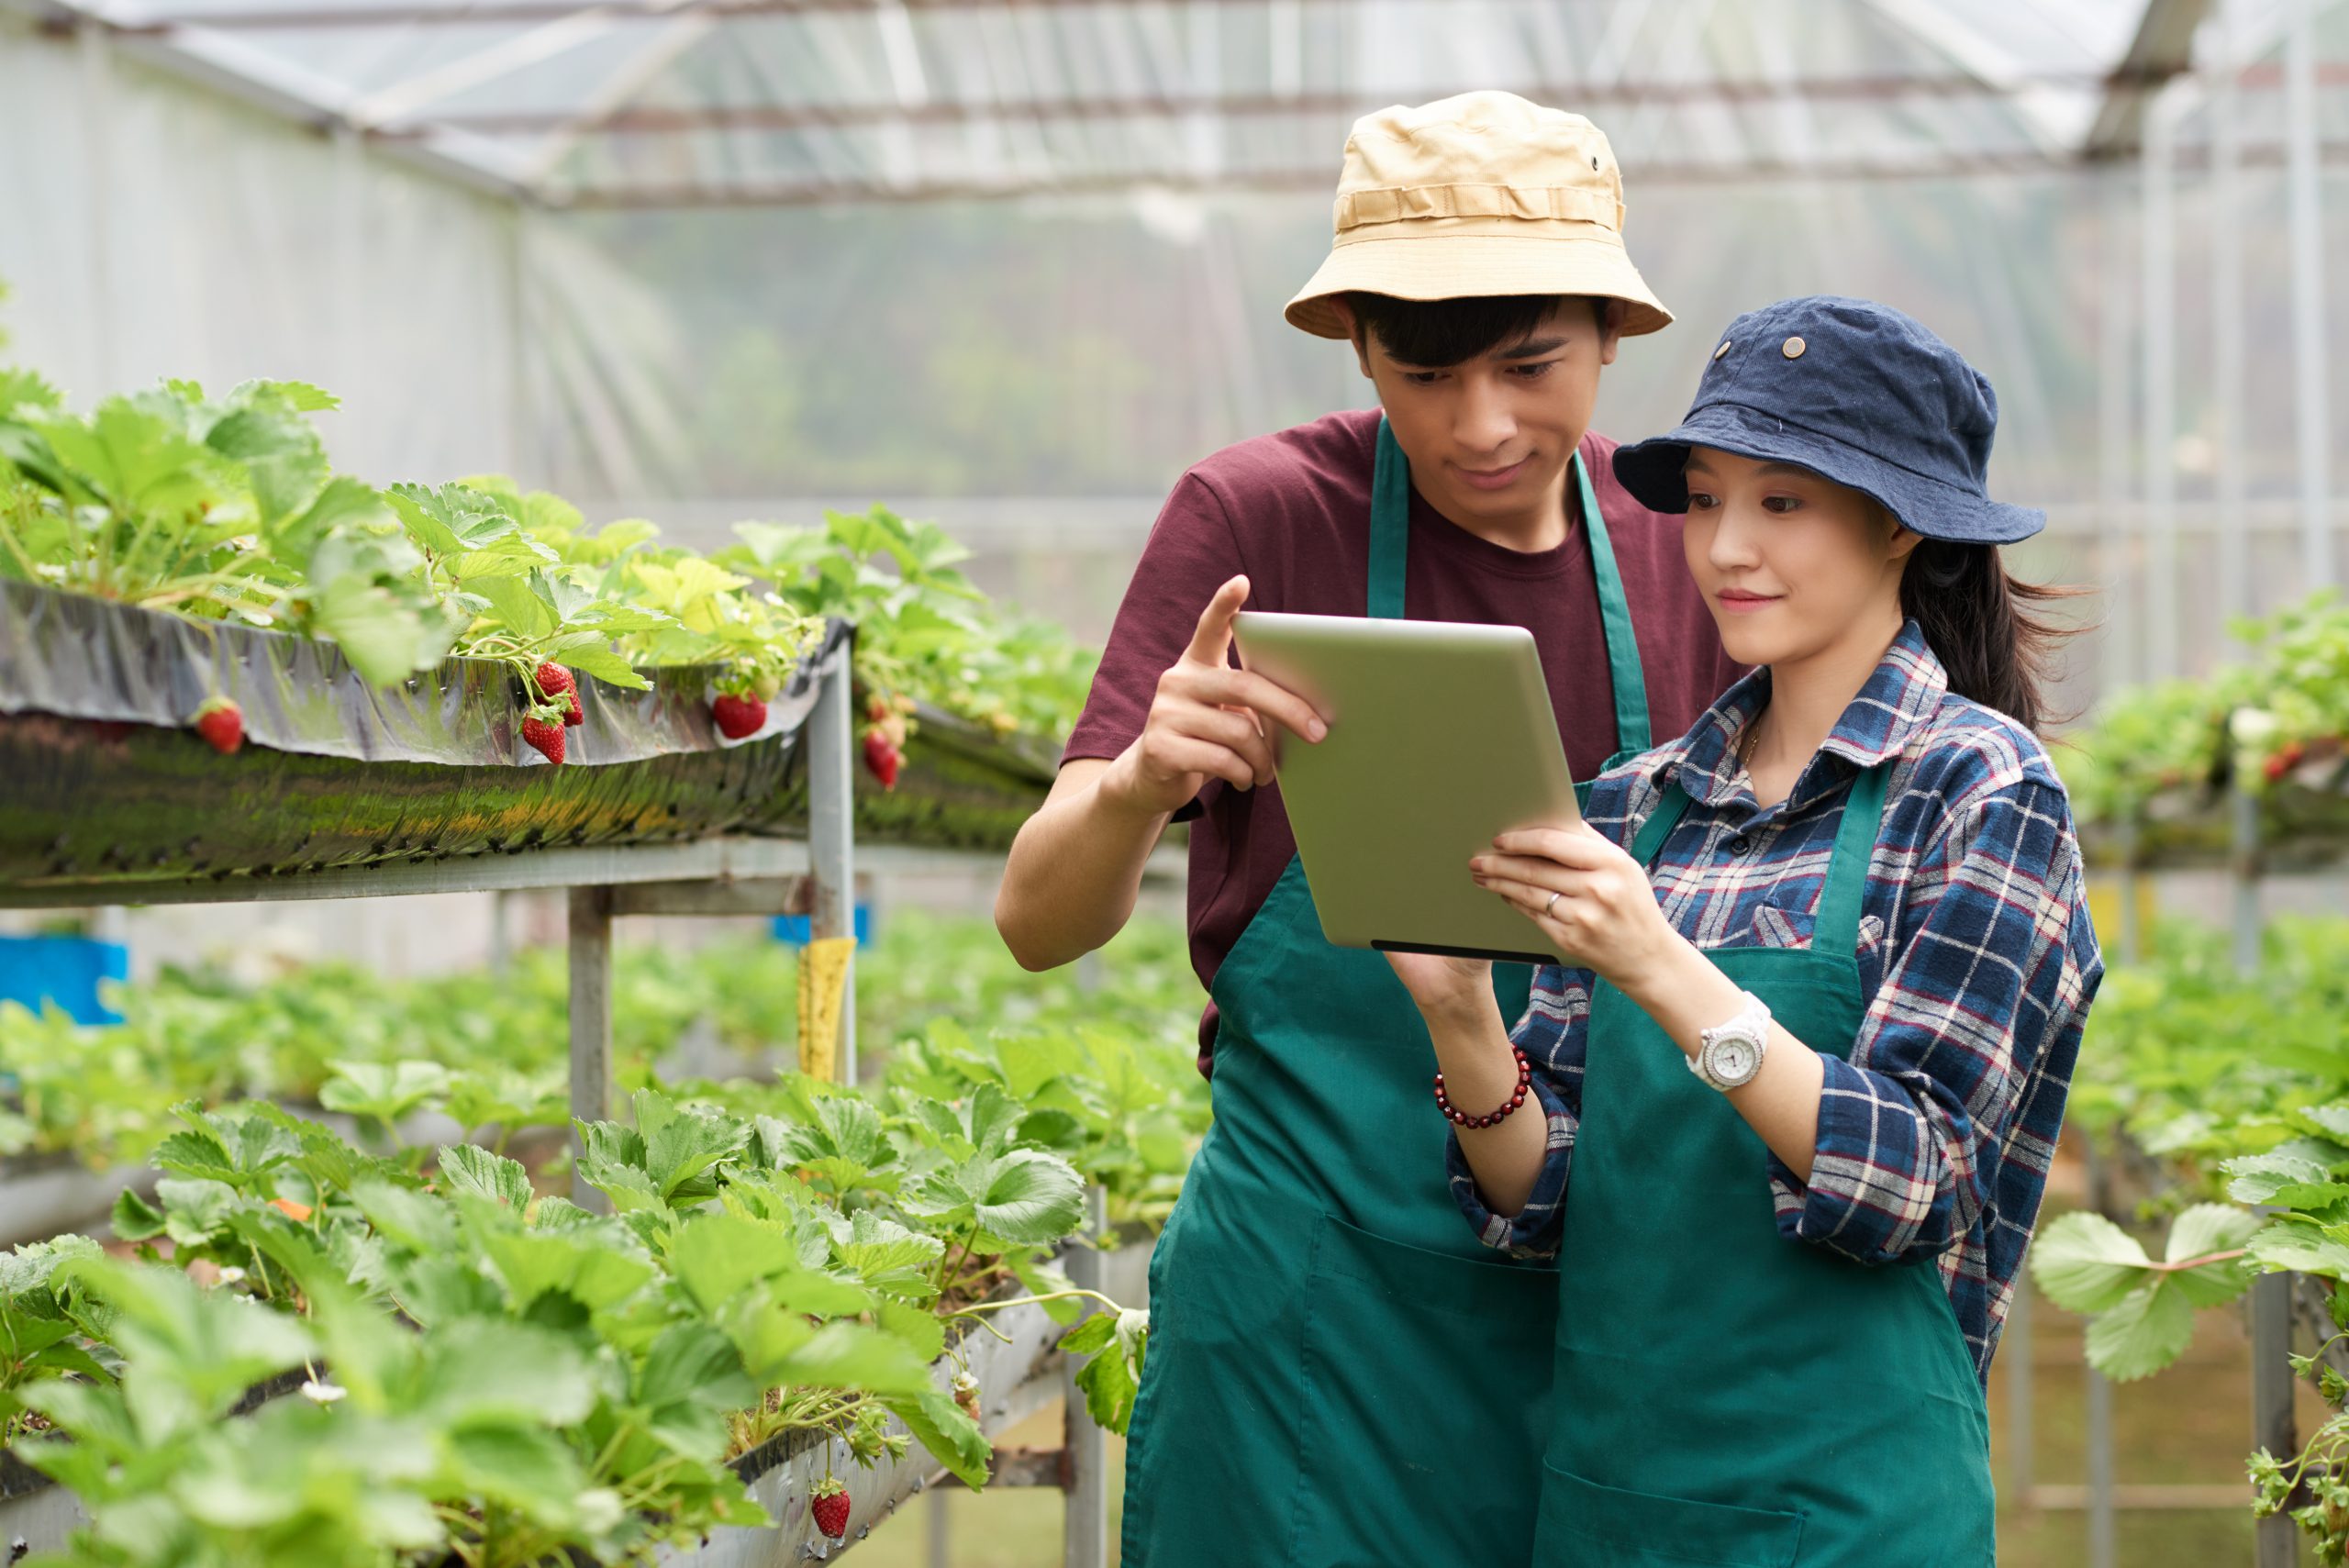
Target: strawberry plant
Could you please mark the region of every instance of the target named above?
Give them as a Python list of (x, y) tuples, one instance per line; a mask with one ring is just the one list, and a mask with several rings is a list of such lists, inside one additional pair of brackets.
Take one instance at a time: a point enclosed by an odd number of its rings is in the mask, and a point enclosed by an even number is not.
[[(2159, 1171), (2146, 1218), (2175, 1211), (2158, 1258), (2132, 1232), (2099, 1214), (2068, 1213), (2043, 1226), (2030, 1253), (2034, 1280), (2056, 1306), (2094, 1316), (2086, 1339), (2089, 1362), (2117, 1380), (2146, 1376), (2172, 1364), (2190, 1339), (2195, 1310), (2239, 1298), (2256, 1273), (2290, 1271), (2329, 1284), (2335, 1326), (2349, 1327), (2349, 1051), (2339, 1021), (2349, 1006), (2349, 921), (2301, 917), (2273, 922), (2255, 971), (2238, 972), (2221, 934), (2176, 924), (2156, 928), (2149, 962), (2113, 971), (2090, 1021), (2075, 1095), (2080, 1126)], [(2335, 1411), (2296, 1455), (2254, 1454), (2249, 1465), (2264, 1513), (2288, 1512), (2315, 1538), (2321, 1561), (2339, 1563), (2349, 1550), (2349, 1515), (2331, 1465), (2349, 1455), (2348, 1387), (2320, 1356), (2293, 1359)]]
[(897, 697), (915, 698), (1007, 735), (1020, 730), (1053, 738), (1064, 733), (1081, 709), (1097, 658), (1048, 623), (1003, 615), (957, 568), (971, 553), (934, 524), (906, 520), (885, 506), (856, 514), (829, 512), (820, 528), (744, 522), (736, 526), (739, 543), (714, 558), (733, 571), (773, 581), (784, 600), (806, 616), (846, 619), (859, 627), (854, 665), (859, 684), (885, 700), (867, 718), (885, 746), (868, 745), (867, 762), (877, 775), (896, 773), (887, 753), (901, 752), (907, 738)]
[[(192, 1096), (211, 1105), (248, 1096), (317, 1103), (347, 1064), (399, 1062), (426, 1052), (451, 1075), (444, 1093), (428, 1103), (487, 1139), (508, 1140), (518, 1128), (563, 1125), (568, 974), (560, 950), (529, 950), (502, 973), (466, 972), (392, 982), (359, 964), (324, 963), (263, 973), (258, 953), (241, 955), (242, 977), (218, 969), (176, 970), (111, 994), (125, 1021), (94, 1026), (0, 1002), (0, 1153), (70, 1153), (97, 1168), (138, 1158), (173, 1125), (171, 1106)], [(1199, 995), (1177, 925), (1139, 920), (1100, 957), (1101, 985), (1085, 991), (1071, 969), (1036, 976), (1018, 968), (986, 920), (946, 920), (910, 910), (895, 913), (859, 960), (861, 1046), (870, 1060), (929, 1051), (950, 1038), (923, 1039), (934, 1019), (980, 1017), (1031, 1039), (1013, 1054), (1019, 1062), (1067, 1041), (1071, 1061), (1101, 1059), (1085, 1071), (1120, 1084), (1095, 1091), (1141, 1108), (1154, 1093), (1174, 1120), (1152, 1133), (1145, 1162), (1128, 1168), (1055, 1139), (1047, 1141), (1106, 1181), (1119, 1218), (1162, 1215), (1180, 1178), (1174, 1150), (1205, 1128), (1206, 1093), (1182, 1045), (1196, 1024)], [(765, 940), (727, 940), (685, 951), (657, 946), (624, 945), (614, 962), (614, 1053), (622, 1083), (750, 1073), (795, 1054), (797, 977), (791, 949)], [(998, 1071), (983, 1063), (924, 1080), (923, 1092), (952, 1099)], [(679, 1061), (679, 1040), (703, 1037), (718, 1060)], [(1016, 1092), (1059, 1095), (1030, 1075), (996, 1079)]]
[[(195, 384), (177, 381), (73, 415), (37, 376), (0, 371), (0, 575), (191, 617), (268, 627), (335, 641), (365, 679), (388, 685), (454, 654), (510, 664), (527, 721), (577, 726), (585, 717), (572, 675), (641, 689), (640, 667), (709, 665), (714, 721), (730, 740), (750, 736), (829, 616), (856, 620), (860, 678), (892, 700), (918, 698), (999, 731), (1063, 732), (1083, 702), (1093, 660), (1054, 628), (996, 612), (953, 566), (968, 553), (932, 524), (910, 523), (885, 510), (830, 516), (820, 529), (741, 524), (741, 541), (712, 559), (661, 543), (655, 525), (635, 518), (591, 529), (570, 504), (495, 475), (381, 490), (332, 470), (311, 417), (336, 407), (333, 397), (303, 383), (250, 382), (216, 399)], [(905, 719), (895, 706), (884, 732), (901, 754)]]
[(440, 659), (462, 627), (418, 573), (421, 559), (380, 495), (358, 481), (333, 473), (308, 416), (335, 406), (332, 397), (301, 383), (249, 382), (217, 400), (194, 383), (172, 382), (146, 394), (107, 399), (86, 416), (69, 415), (47, 391), (18, 377), (0, 384), (0, 574), (199, 618), (271, 626), (335, 640), (367, 678), (387, 684)]
[[(1063, 1158), (1020, 1140), (1026, 1109), (993, 1086), (955, 1104), (891, 1090), (881, 1101), (796, 1079), (781, 1085), (785, 1117), (638, 1093), (630, 1121), (585, 1125), (582, 1173), (613, 1202), (608, 1218), (536, 1193), (522, 1165), (467, 1145), (373, 1155), (265, 1102), (206, 1112), (190, 1105), (152, 1157), (167, 1173), (153, 1202), (126, 1194), (115, 1216), (118, 1236), (173, 1249), (128, 1265), (79, 1242), (18, 1251), (0, 1271), (0, 1323), (34, 1345), (10, 1396), (55, 1432), (18, 1436), (17, 1451), (77, 1490), (94, 1518), (70, 1561), (119, 1564), (461, 1562), (493, 1568), (573, 1560), (634, 1561), (653, 1546), (759, 1517), (726, 1461), (783, 1431), (822, 1429), (868, 1462), (903, 1453), (914, 1439), (974, 1486), (985, 1481), (988, 1440), (931, 1367), (989, 1315), (1030, 1299), (1062, 1309), (1085, 1297), (1051, 1271), (1049, 1254), (1080, 1222), (1082, 1180)], [(1108, 1332), (1088, 1327), (1075, 1341), (1111, 1415), (1146, 1351), (1146, 1318), (1108, 1305)], [(351, 1079), (345, 1105), (388, 1123), (440, 1084), (439, 1070), (406, 1062)], [(298, 1370), (304, 1385), (243, 1421), (222, 1418), (251, 1385)]]
[(2249, 656), (2202, 680), (2173, 682), (2128, 690), (2104, 700), (2095, 723), (2069, 736), (2058, 760), (2082, 821), (2099, 821), (2141, 815), (2170, 799), (2190, 805), (2232, 775), (2261, 795), (2287, 785), (2324, 793), (2336, 793), (2349, 778), (2349, 608), (2328, 591), (2266, 618), (2236, 623), (2235, 635), (2249, 646)]

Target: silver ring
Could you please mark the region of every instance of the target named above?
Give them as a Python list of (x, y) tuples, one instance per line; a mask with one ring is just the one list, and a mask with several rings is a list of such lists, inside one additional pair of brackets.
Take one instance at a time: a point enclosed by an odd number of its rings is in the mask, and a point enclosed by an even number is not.
[(1544, 906), (1544, 917), (1551, 917), (1553, 913), (1555, 904), (1562, 894), (1561, 890), (1553, 892)]

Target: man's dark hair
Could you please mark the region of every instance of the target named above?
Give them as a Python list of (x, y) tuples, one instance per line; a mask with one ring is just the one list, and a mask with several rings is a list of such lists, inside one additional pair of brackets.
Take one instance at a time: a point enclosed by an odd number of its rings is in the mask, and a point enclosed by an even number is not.
[[(1372, 333), (1388, 354), (1408, 365), (1437, 369), (1459, 364), (1500, 346), (1530, 336), (1547, 317), (1575, 296), (1541, 295), (1468, 297), (1417, 302), (1377, 294), (1353, 292), (1346, 295), (1355, 315), (1358, 334)], [(1595, 320), (1603, 325), (1608, 299), (1586, 295)]]

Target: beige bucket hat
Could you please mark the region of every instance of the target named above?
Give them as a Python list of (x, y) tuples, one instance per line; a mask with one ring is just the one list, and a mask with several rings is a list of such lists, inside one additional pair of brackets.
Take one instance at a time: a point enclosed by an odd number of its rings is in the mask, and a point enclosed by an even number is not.
[(1348, 336), (1330, 296), (1358, 290), (1413, 300), (1526, 295), (1591, 295), (1626, 302), (1625, 335), (1655, 332), (1673, 320), (1633, 266), (1623, 243), (1620, 172), (1606, 136), (1587, 119), (1498, 91), (1478, 91), (1415, 107), (1395, 106), (1357, 120), (1349, 138), (1336, 200), (1333, 250), (1286, 309), (1286, 320), (1306, 331), (1334, 339)]

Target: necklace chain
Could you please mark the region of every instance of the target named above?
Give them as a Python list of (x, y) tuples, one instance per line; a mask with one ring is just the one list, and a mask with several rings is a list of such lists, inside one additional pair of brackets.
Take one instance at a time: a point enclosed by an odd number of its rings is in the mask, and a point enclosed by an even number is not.
[(1748, 725), (1744, 732), (1740, 736), (1735, 753), (1736, 762), (1741, 773), (1749, 770), (1751, 757), (1758, 740), (1761, 719), (1758, 714)]

